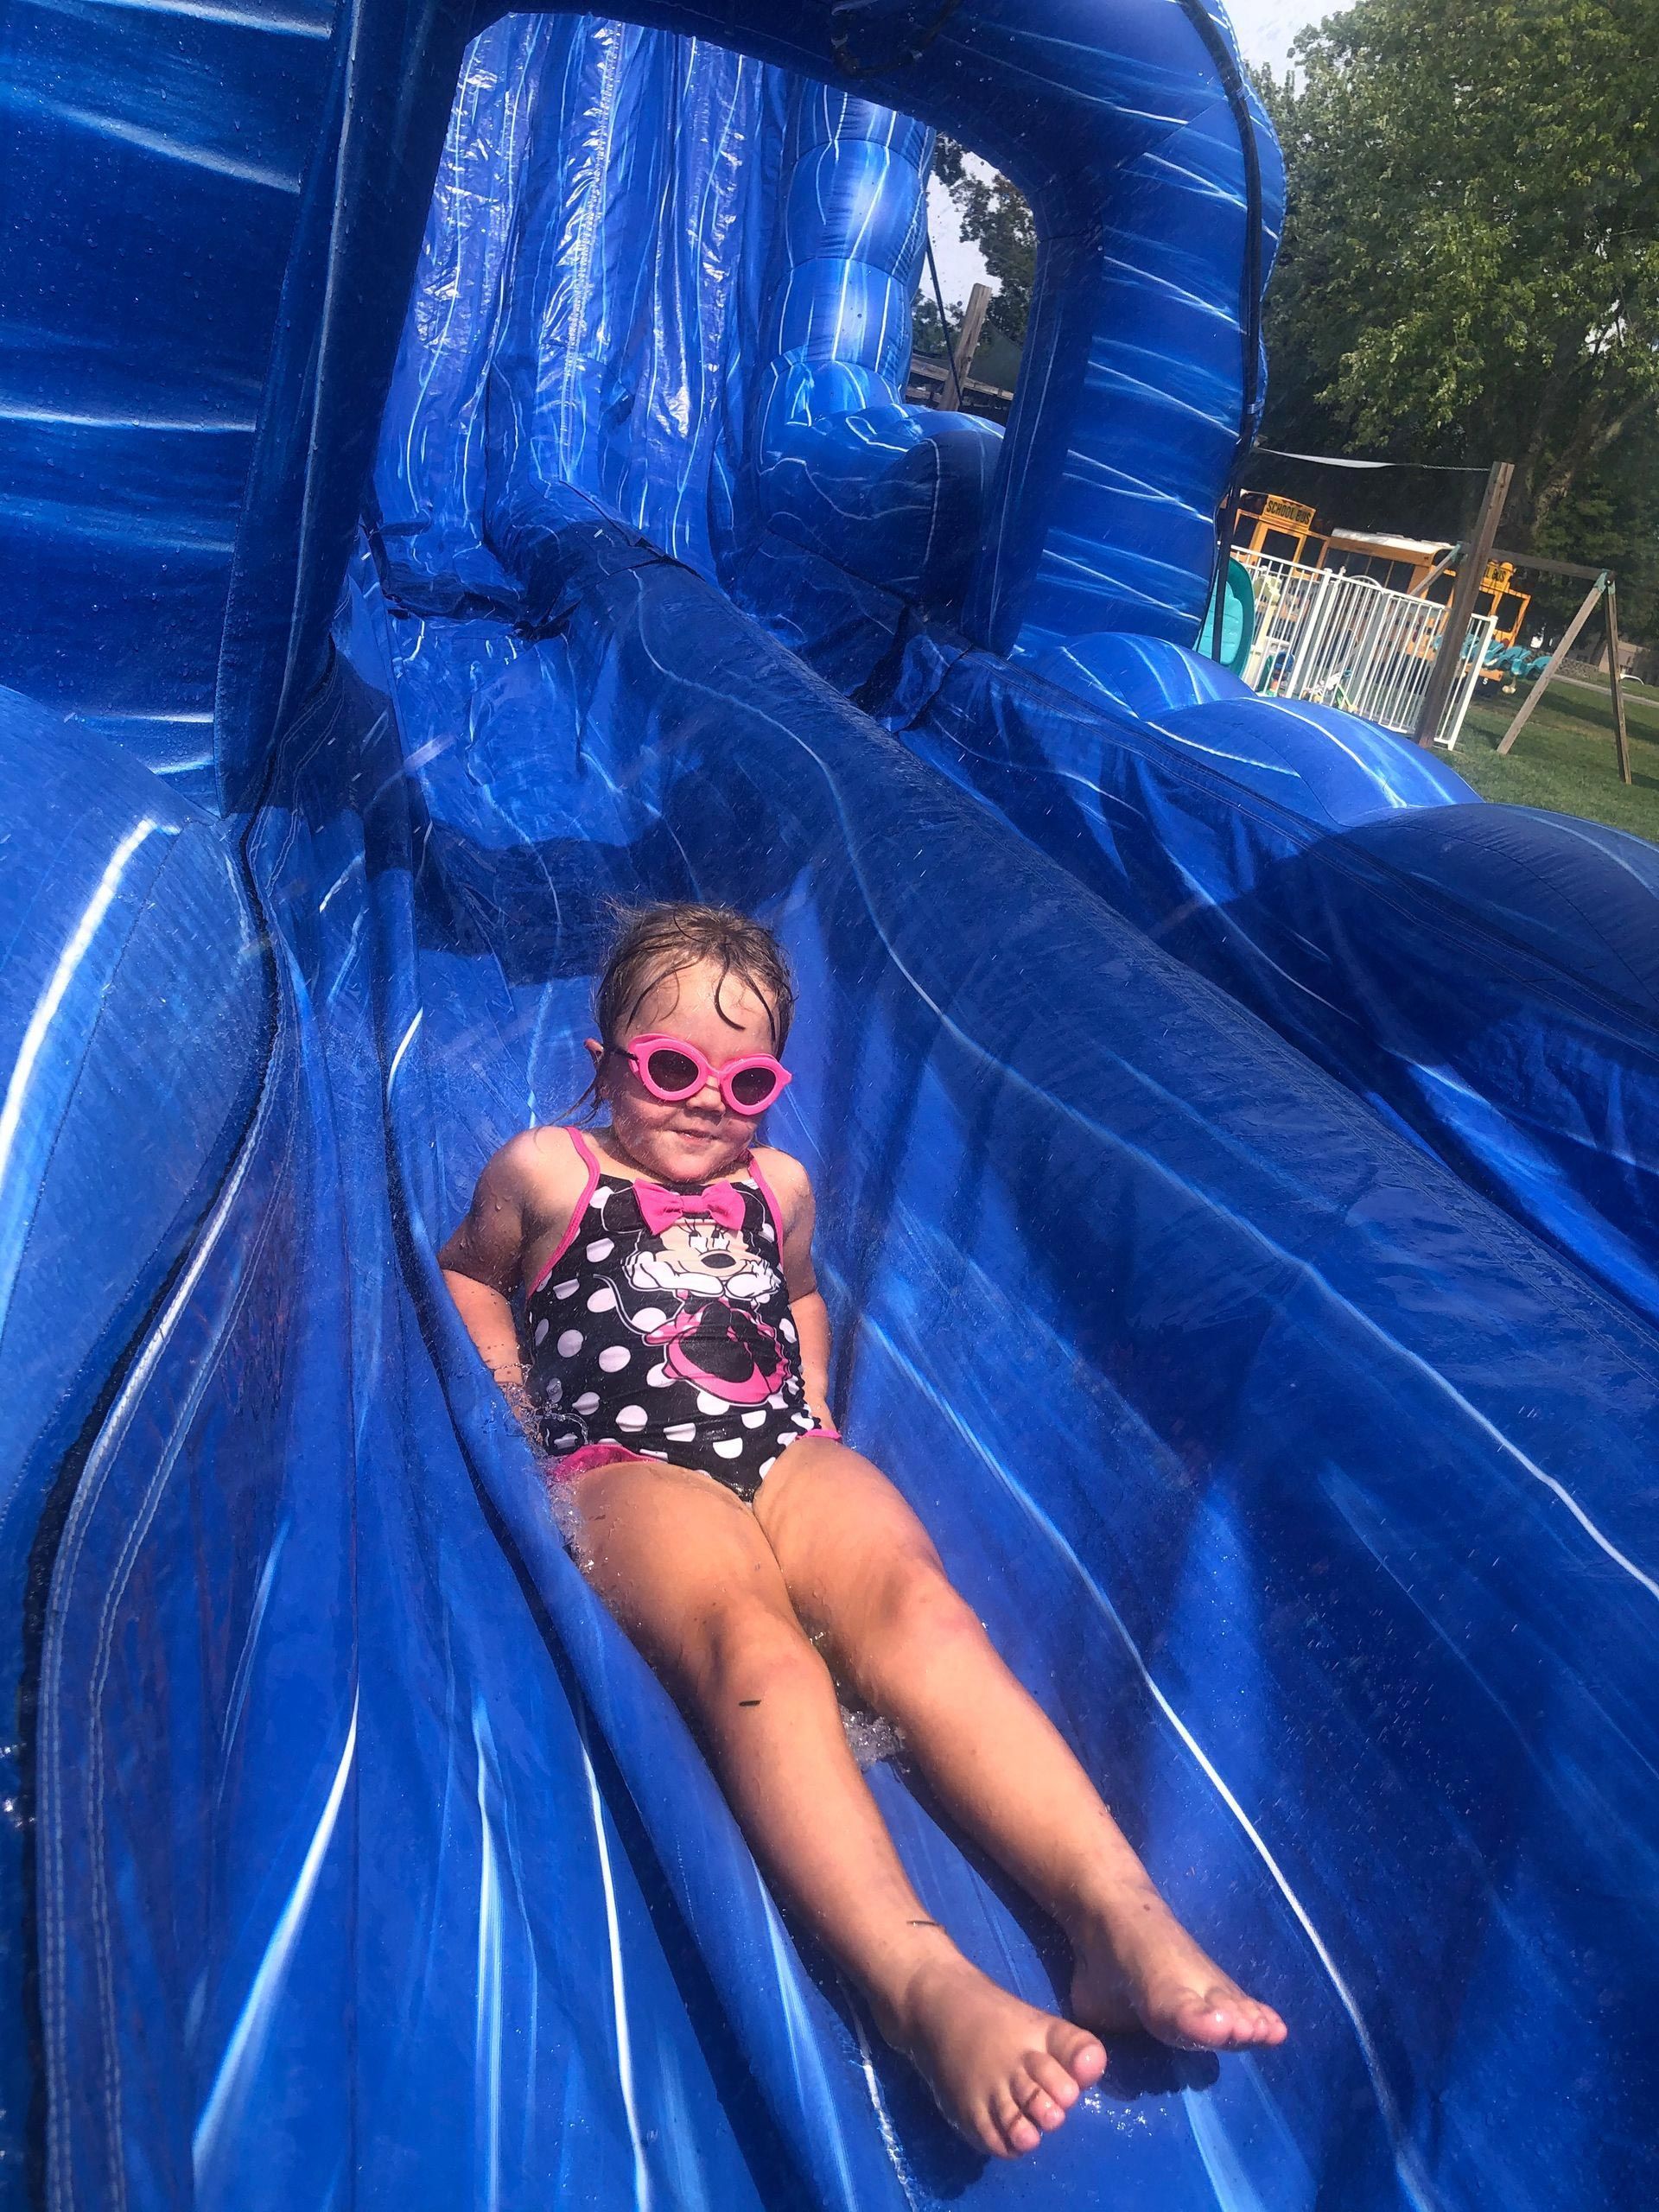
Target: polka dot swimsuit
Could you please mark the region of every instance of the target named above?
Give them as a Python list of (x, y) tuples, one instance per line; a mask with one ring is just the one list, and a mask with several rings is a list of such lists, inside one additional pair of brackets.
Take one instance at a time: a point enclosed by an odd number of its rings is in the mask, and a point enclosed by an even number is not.
[(781, 1268), (781, 1230), (769, 1190), (747, 1177), (700, 1185), (645, 1186), (602, 1170), (591, 1146), (575, 1130), (569, 1132), (588, 1169), (588, 1187), (565, 1238), (525, 1299), (530, 1395), (540, 1412), (553, 1461), (601, 1446), (702, 1470), (749, 1500), (780, 1452), (819, 1426), (805, 1406), (798, 1348)]

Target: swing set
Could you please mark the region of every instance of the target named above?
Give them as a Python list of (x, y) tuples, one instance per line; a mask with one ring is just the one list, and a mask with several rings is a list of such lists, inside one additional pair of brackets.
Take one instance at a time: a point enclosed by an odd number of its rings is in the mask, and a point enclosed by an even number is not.
[(1521, 732), (1568, 655), (1581, 630), (1599, 605), (1604, 613), (1617, 761), (1622, 781), (1630, 786), (1632, 779), (1619, 658), (1616, 581), (1611, 569), (1499, 551), (1494, 557), (1519, 568), (1587, 582), (1590, 588), (1543, 669), (1535, 679), (1496, 751), (1508, 756)]

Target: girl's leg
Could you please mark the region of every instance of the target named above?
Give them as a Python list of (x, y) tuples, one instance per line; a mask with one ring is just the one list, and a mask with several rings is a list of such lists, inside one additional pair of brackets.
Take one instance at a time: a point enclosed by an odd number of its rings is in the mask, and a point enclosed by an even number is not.
[(882, 2033), (921, 2070), (949, 2118), (984, 2150), (1002, 2158), (1031, 2149), (1104, 2069), (1105, 2053), (1091, 2034), (1001, 1991), (959, 1954), (917, 1898), (847, 1743), (831, 1676), (798, 1623), (772, 1552), (748, 1508), (703, 1474), (635, 1462), (594, 1469), (574, 1485), (592, 1582), (701, 1734), (740, 1823), (771, 1880), (868, 1996)]
[(1078, 2020), (1105, 2031), (1138, 2024), (1170, 2044), (1225, 2049), (1281, 2042), (1287, 2031), (1277, 2013), (1240, 1991), (1178, 1923), (1061, 1735), (1002, 1662), (971, 1609), (950, 1585), (927, 1532), (891, 1484), (868, 1461), (842, 1445), (807, 1439), (791, 1448), (760, 1490), (755, 1510), (799, 1618), (826, 1635), (835, 1665), (866, 1700), (899, 1726), (929, 1783), (957, 1820), (1063, 1928), (1072, 1943), (1076, 1968), (1069, 2009)]

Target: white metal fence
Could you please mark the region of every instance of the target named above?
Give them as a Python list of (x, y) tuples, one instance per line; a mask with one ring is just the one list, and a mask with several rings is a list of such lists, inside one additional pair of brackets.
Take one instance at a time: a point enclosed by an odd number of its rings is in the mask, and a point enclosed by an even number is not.
[[(1256, 629), (1243, 677), (1259, 693), (1338, 707), (1406, 735), (1414, 731), (1446, 620), (1446, 607), (1382, 586), (1371, 580), (1241, 550), (1236, 556), (1250, 570), (1256, 601)], [(1494, 628), (1491, 614), (1472, 620), (1436, 742), (1449, 749), (1456, 743)]]

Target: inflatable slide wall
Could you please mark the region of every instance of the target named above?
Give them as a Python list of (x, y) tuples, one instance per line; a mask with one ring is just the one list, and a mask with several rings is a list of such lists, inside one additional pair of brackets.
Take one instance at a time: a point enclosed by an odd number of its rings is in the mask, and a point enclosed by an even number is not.
[[(1222, 504), (1248, 453), (1265, 390), (1258, 319), (1281, 209), (1278, 156), (1218, 8), (1193, 0), (639, 0), (626, 21), (410, 0), (20, 0), (0, 30), (0, 2194), (58, 2211), (913, 2212), (955, 2205), (1206, 2212), (1587, 2212), (1652, 2194), (1659, 1861), (1659, 875), (1638, 840), (1478, 801), (1446, 765), (1338, 712), (1256, 699), (1198, 650)], [(1013, 1665), (1078, 1751), (1180, 1914), (1292, 2026), (1281, 2050), (1211, 2059), (1123, 2038), (1086, 2106), (1031, 2159), (988, 2165), (955, 2138), (761, 1879), (683, 1723), (566, 1555), (535, 1464), (461, 1331), (433, 1257), (498, 1142), (567, 1114), (613, 902), (692, 896), (737, 902), (782, 932), (804, 995), (774, 1136), (814, 1173), (840, 1420), (905, 1489)], [(1020, 183), (1041, 236), (1040, 282), (1007, 430), (904, 401), (933, 133), (945, 130)], [(869, 1778), (929, 1908), (990, 1972), (1046, 2005), (1065, 1969), (1054, 1935), (964, 1843), (896, 1756)]]

